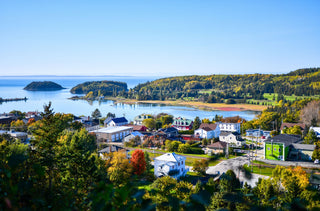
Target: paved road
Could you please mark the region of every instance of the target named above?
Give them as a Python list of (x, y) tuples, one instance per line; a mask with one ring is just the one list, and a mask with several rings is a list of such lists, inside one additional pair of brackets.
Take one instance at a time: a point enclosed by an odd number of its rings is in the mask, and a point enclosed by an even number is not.
[(320, 169), (320, 164), (315, 164), (312, 162), (303, 162), (299, 161), (301, 162), (295, 161), (279, 161), (273, 160), (259, 159), (259, 158), (256, 160), (262, 161), (269, 164), (285, 166), (299, 166), (309, 168), (316, 168)]
[(254, 186), (255, 186), (259, 178), (268, 178), (268, 176), (265, 176), (256, 174), (252, 174), (252, 178), (250, 180), (244, 177), (244, 173), (238, 169), (239, 166), (243, 166), (244, 164), (248, 163), (248, 159), (247, 155), (243, 155), (245, 156), (238, 157), (231, 159), (225, 160), (221, 162), (215, 166), (210, 166), (206, 173), (209, 174), (215, 175), (218, 170), (220, 174), (220, 175), (230, 169), (234, 171), (237, 176), (239, 176), (240, 181), (242, 182), (246, 182), (253, 187)]

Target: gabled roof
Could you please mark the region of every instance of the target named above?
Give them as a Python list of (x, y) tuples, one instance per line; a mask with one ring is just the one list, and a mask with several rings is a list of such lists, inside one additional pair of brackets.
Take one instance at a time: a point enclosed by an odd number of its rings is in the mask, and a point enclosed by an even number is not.
[(109, 134), (118, 132), (125, 131), (132, 129), (132, 127), (124, 126), (116, 126), (112, 127), (108, 127), (102, 128), (95, 130), (94, 130), (91, 132), (98, 133), (104, 133)]
[(200, 129), (202, 129), (206, 131), (210, 131), (215, 130), (218, 125), (216, 124), (202, 123), (201, 124), (199, 128)]
[(178, 129), (177, 129), (173, 127), (168, 127), (170, 128), (160, 129), (161, 132), (167, 133), (178, 132)]
[(177, 121), (179, 122), (183, 122), (186, 124), (184, 125), (189, 125), (194, 122), (193, 121), (193, 120), (180, 117), (175, 117), (177, 118), (174, 118), (173, 122)]
[(219, 149), (223, 148), (223, 149), (227, 147), (227, 143), (226, 142), (218, 141), (212, 144), (207, 146), (207, 148), (214, 149)]
[(286, 146), (288, 146), (294, 143), (299, 143), (303, 140), (299, 137), (301, 136), (295, 135), (285, 134), (282, 134), (275, 136), (273, 138), (269, 138), (264, 142), (270, 142), (272, 141), (274, 143), (285, 143)]
[(314, 151), (314, 150), (316, 146), (311, 144), (292, 144), (292, 147), (298, 150), (303, 150)]
[(236, 132), (226, 131), (221, 131), (220, 134), (220, 136), (226, 136), (231, 135), (231, 134), (235, 136), (239, 136), (240, 134)]
[(301, 130), (304, 130), (306, 127), (306, 125), (302, 123), (282, 123), (280, 129), (281, 130), (283, 130), (285, 128), (289, 128), (293, 127), (297, 125), (298, 126), (300, 126)]
[(127, 123), (128, 121), (125, 117), (122, 117), (118, 118), (114, 118), (110, 120), (113, 121), (115, 123)]
[(167, 153), (153, 159), (156, 160), (161, 161), (176, 162), (184, 161), (186, 158), (184, 156), (178, 155), (173, 152), (174, 153)]
[[(109, 151), (114, 152), (121, 150), (124, 150), (124, 148), (114, 145), (111, 145), (97, 152), (100, 153), (109, 153), (111, 152)], [(128, 151), (130, 150), (125, 150)]]

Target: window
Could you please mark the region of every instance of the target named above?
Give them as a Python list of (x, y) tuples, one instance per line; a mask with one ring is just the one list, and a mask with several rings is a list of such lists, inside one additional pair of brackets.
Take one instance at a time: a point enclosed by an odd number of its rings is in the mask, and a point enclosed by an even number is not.
[(281, 152), (281, 148), (279, 148), (279, 152)]
[(277, 151), (277, 148), (274, 148), (274, 151)]
[(268, 150), (270, 150), (269, 146), (267, 149)]

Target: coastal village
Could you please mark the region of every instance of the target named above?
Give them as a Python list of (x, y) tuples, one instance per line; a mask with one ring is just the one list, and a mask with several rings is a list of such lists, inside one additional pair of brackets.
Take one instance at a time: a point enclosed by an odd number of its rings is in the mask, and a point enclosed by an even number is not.
[[(238, 168), (245, 166), (255, 176), (250, 179), (246, 179), (243, 172), (238, 175), (238, 179), (242, 184), (247, 183), (254, 187), (260, 178), (268, 178), (265, 173), (261, 173), (261, 166), (272, 171), (277, 165), (286, 166), (299, 166), (309, 169), (319, 169), (319, 160), (316, 152), (316, 145), (305, 143), (304, 138), (307, 133), (312, 133), (316, 141), (320, 139), (320, 127), (313, 127), (307, 128), (305, 124), (281, 122), (279, 134), (261, 129), (242, 129), (242, 121), (240, 117), (225, 118), (217, 116), (211, 121), (207, 119), (201, 120), (197, 117), (190, 119), (178, 117), (163, 113), (156, 117), (149, 114), (139, 114), (130, 122), (124, 117), (117, 117), (111, 114), (105, 118), (101, 118), (101, 112), (97, 109), (90, 116), (73, 117), (72, 122), (79, 124), (96, 137), (96, 144), (100, 158), (108, 159), (108, 153), (121, 152), (125, 154), (126, 159), (130, 160), (133, 151), (140, 149), (153, 155), (152, 165), (155, 178), (167, 176), (177, 179), (199, 172), (196, 165), (196, 161), (205, 160), (206, 164), (202, 169), (202, 173), (207, 176), (206, 180), (212, 177), (217, 180), (229, 170), (237, 171)], [(30, 144), (29, 140), (33, 138), (26, 127), (43, 118), (40, 112), (28, 112), (24, 114), (17, 112), (3, 113), (0, 117), (0, 124), (4, 129), (0, 131), (0, 135), (7, 135), (26, 144)], [(310, 176), (310, 181), (314, 187), (320, 190), (320, 171), (316, 172)], [(285, 133), (294, 127), (301, 131), (300, 135)], [(225, 166), (221, 164), (232, 162), (238, 164)]]

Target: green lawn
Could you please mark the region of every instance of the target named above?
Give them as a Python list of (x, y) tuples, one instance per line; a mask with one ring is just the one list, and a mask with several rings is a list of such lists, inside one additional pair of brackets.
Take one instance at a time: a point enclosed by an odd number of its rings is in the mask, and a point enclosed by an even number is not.
[(175, 154), (184, 155), (193, 156), (201, 158), (211, 158), (211, 156), (204, 154), (187, 154), (181, 153), (177, 153)]
[[(263, 175), (268, 176), (272, 176), (272, 172), (274, 168), (268, 167), (261, 167), (261, 168), (258, 166), (253, 166), (253, 171), (252, 173)], [(245, 164), (244, 167), (246, 170), (251, 171), (251, 165), (249, 168), (247, 164)]]
[(209, 161), (209, 166), (214, 166), (220, 163), (222, 161), (220, 160), (212, 160), (214, 161)]

